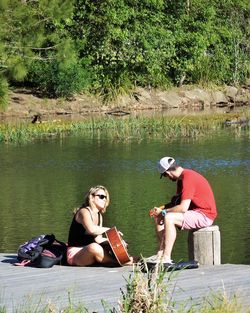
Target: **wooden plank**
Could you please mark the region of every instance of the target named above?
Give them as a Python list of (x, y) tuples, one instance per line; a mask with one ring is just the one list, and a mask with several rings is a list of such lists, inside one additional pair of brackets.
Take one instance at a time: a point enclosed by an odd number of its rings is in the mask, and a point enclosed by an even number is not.
[[(42, 308), (47, 303), (52, 302), (59, 308), (65, 308), (69, 303), (69, 296), (74, 306), (78, 303), (84, 303), (90, 312), (96, 311), (100, 312), (104, 312), (101, 302), (102, 299), (106, 300), (112, 307), (116, 306), (121, 294), (120, 289), (125, 289), (126, 284), (126, 280), (133, 272), (132, 266), (111, 268), (101, 267), (83, 267), (55, 266), (49, 269), (44, 269), (24, 267), (16, 267), (11, 264), (15, 259), (15, 255), (0, 254), (0, 305), (6, 305), (8, 313), (13, 312), (15, 308), (28, 307), (34, 307), (40, 302)], [(191, 304), (196, 301), (200, 301), (212, 291), (217, 292), (222, 292), (225, 290), (230, 296), (237, 292), (239, 300), (248, 308), (250, 305), (250, 265), (239, 265), (225, 264), (218, 266), (206, 266), (191, 270), (178, 271), (171, 273), (167, 273), (166, 279), (166, 283), (169, 287), (169, 294), (173, 293), (173, 298), (178, 304), (182, 303), (188, 299), (194, 299), (187, 302)], [(170, 282), (167, 281), (170, 276)]]

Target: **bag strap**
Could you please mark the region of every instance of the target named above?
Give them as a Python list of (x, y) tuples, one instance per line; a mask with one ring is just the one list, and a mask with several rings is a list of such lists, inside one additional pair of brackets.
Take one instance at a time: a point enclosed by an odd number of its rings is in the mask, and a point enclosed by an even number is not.
[(25, 260), (23, 260), (20, 262), (13, 263), (14, 266), (26, 266), (30, 264), (31, 262), (31, 260), (23, 259)]
[(58, 243), (58, 244), (63, 246), (66, 247), (67, 247), (67, 244), (66, 243), (59, 240), (55, 238), (54, 242), (52, 244)]
[[(102, 226), (102, 216), (100, 212), (98, 210), (98, 226)], [(91, 216), (92, 221), (94, 221), (93, 214), (92, 210), (87, 206), (86, 208), (89, 212)]]

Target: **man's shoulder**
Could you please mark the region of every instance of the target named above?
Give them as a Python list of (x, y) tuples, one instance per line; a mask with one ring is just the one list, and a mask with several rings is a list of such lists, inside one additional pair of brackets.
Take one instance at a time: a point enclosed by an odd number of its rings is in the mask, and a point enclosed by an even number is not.
[(183, 179), (186, 178), (190, 178), (188, 177), (195, 178), (204, 178), (204, 176), (198, 172), (194, 170), (190, 169), (184, 169), (183, 172)]
[(183, 171), (183, 175), (198, 175), (196, 174), (200, 175), (197, 171), (190, 169), (188, 169), (184, 168)]

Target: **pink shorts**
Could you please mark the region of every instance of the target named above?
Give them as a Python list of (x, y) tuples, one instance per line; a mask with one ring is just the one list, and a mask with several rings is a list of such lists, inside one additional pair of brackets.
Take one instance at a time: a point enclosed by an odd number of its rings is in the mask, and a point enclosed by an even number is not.
[(209, 218), (204, 214), (201, 212), (194, 210), (189, 210), (184, 213), (184, 218), (183, 223), (181, 228), (182, 230), (199, 229), (204, 227), (208, 227), (212, 225), (213, 224), (213, 220)]
[(76, 254), (84, 248), (82, 247), (68, 247), (67, 250), (67, 263), (70, 265), (76, 265), (73, 263), (73, 259)]

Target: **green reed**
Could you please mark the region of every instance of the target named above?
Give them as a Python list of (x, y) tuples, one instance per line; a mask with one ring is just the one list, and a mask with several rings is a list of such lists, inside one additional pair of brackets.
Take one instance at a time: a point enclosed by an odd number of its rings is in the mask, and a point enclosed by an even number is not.
[[(38, 124), (24, 123), (14, 124), (0, 124), (0, 142), (24, 142), (31, 141), (35, 139), (41, 139), (55, 137), (59, 137), (76, 134), (88, 134), (94, 136), (103, 136), (114, 139), (131, 139), (156, 138), (158, 137), (166, 140), (180, 138), (196, 138), (216, 133), (224, 128), (226, 119), (233, 119), (235, 115), (231, 114), (214, 114), (212, 115), (172, 116), (152, 117), (114, 117), (106, 116), (93, 118), (89, 118), (79, 121), (49, 121)], [(249, 119), (250, 115), (249, 110), (241, 115), (244, 119)], [(240, 125), (236, 125), (234, 130), (243, 127)], [(246, 126), (249, 131), (249, 126)]]

